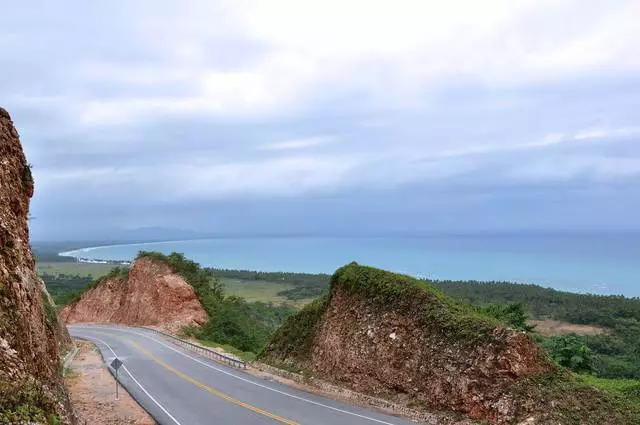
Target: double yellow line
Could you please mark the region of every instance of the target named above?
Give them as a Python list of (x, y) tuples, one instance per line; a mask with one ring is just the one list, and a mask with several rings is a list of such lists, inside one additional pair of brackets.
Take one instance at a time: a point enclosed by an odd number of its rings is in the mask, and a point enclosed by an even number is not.
[(130, 339), (126, 338), (129, 343), (156, 363), (171, 372), (191, 383), (197, 387), (202, 389), (229, 402), (245, 408), (259, 414), (270, 418), (281, 423), (289, 425), (301, 425), (298, 423), (286, 418), (281, 417), (232, 397), (217, 390), (175, 369), (146, 350)]

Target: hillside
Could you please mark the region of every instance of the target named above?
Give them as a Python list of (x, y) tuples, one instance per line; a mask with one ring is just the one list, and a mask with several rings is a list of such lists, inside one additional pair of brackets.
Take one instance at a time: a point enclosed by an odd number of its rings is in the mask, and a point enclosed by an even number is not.
[(26, 161), (17, 133), (7, 112), (0, 107), (0, 239), (0, 424), (18, 424), (75, 423), (61, 375), (60, 353), (71, 343), (65, 328), (58, 320), (55, 309), (42, 281), (36, 274), (35, 263), (30, 246), (27, 222), (30, 200), (34, 191), (34, 184), (29, 165)]
[(295, 369), (363, 393), (428, 410), (449, 411), (497, 424), (516, 423), (530, 419), (537, 424), (636, 424), (640, 418), (637, 408), (625, 404), (612, 395), (579, 383), (555, 365), (532, 339), (524, 333), (506, 327), (495, 319), (482, 314), (470, 306), (453, 300), (428, 283), (405, 276), (361, 266), (352, 263), (338, 270), (331, 279), (330, 292), (287, 320), (261, 355), (261, 361), (290, 370)]
[(131, 325), (154, 325), (176, 330), (183, 326), (200, 326), (208, 322), (208, 317), (201, 305), (192, 287), (180, 275), (176, 273), (165, 263), (148, 257), (142, 257), (135, 261), (130, 269), (117, 269), (101, 279), (77, 299), (62, 310), (61, 317), (66, 323), (111, 323)]

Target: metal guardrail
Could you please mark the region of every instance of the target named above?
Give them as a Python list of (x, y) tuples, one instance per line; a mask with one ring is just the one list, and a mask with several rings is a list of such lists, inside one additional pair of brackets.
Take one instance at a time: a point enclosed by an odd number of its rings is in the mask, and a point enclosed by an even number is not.
[(137, 328), (149, 331), (159, 335), (161, 335), (172, 340), (173, 342), (199, 354), (227, 364), (236, 368), (245, 369), (247, 367), (245, 362), (225, 355), (216, 351), (189, 342), (176, 337), (170, 334), (151, 328), (140, 326)]

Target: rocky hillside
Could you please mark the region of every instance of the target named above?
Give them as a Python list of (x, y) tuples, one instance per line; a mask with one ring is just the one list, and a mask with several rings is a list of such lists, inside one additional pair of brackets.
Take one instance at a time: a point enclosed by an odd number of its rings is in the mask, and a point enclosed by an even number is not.
[(470, 306), (450, 299), (429, 284), (404, 276), (352, 263), (338, 270), (332, 278), (329, 294), (313, 303), (285, 322), (261, 356), (261, 360), (272, 365), (290, 370), (295, 369), (353, 390), (424, 410), (453, 412), (495, 424), (637, 424), (638, 413), (627, 411), (613, 397), (592, 388), (578, 384), (567, 372), (560, 371), (531, 338), (522, 332), (507, 328), (494, 319), (483, 315)]
[(62, 381), (60, 354), (70, 342), (66, 329), (59, 323), (55, 309), (41, 279), (36, 275), (34, 258), (30, 248), (27, 222), (30, 200), (35, 190), (30, 168), (25, 158), (18, 135), (7, 112), (0, 107), (0, 342), (0, 424), (43, 423), (73, 423), (68, 397)]
[(208, 316), (202, 307), (191, 285), (186, 282), (183, 277), (176, 273), (164, 262), (148, 257), (143, 257), (136, 260), (130, 270), (123, 270), (112, 273), (101, 280), (91, 289), (83, 294), (80, 298), (63, 309), (61, 316), (66, 323), (111, 323), (131, 325), (154, 325), (174, 330), (186, 325), (200, 326), (208, 322)]

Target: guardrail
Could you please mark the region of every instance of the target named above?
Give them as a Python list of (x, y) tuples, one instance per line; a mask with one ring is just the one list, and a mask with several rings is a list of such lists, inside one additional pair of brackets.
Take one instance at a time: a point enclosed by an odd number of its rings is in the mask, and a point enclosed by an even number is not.
[(163, 336), (170, 339), (175, 343), (197, 353), (213, 359), (214, 360), (228, 364), (228, 365), (242, 369), (246, 369), (246, 364), (244, 361), (231, 357), (225, 355), (216, 351), (189, 342), (176, 337), (170, 334), (152, 328), (144, 327), (137, 327), (140, 329), (146, 330)]

